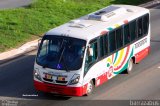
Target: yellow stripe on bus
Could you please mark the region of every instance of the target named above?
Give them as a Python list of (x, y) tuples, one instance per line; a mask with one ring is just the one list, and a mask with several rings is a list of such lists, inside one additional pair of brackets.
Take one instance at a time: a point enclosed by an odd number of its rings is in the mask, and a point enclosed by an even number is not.
[(121, 61), (125, 50), (123, 48), (120, 52), (119, 50), (118, 56), (119, 54), (118, 59), (114, 65), (114, 67), (115, 67), (119, 65)]
[(108, 58), (107, 61), (108, 62), (111, 64), (112, 64), (112, 62), (111, 58)]

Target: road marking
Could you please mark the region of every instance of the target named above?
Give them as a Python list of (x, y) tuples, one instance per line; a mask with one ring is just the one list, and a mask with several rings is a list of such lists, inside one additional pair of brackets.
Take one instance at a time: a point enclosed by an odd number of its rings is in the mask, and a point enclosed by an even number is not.
[(160, 69), (160, 65), (158, 68)]

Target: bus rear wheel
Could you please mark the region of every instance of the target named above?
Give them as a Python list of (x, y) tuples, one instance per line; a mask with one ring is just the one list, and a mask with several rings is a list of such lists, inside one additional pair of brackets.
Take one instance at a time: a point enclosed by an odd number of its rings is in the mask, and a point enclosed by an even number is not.
[(88, 96), (92, 94), (94, 87), (93, 81), (92, 80), (88, 83), (87, 87), (87, 91), (86, 96)]
[(126, 70), (129, 75), (133, 69), (133, 59), (130, 59), (128, 63), (128, 66)]

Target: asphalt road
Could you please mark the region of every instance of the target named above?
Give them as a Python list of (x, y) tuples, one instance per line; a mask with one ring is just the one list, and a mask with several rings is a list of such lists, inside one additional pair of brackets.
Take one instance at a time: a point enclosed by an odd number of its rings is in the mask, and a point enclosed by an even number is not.
[[(155, 8), (151, 10), (151, 51), (150, 55), (146, 58), (139, 64), (134, 65), (134, 68), (132, 74), (128, 75), (123, 74), (117, 76), (101, 86), (96, 88), (94, 93), (90, 96), (86, 97), (65, 97), (57, 96), (50, 94), (45, 94), (40, 92), (36, 92), (34, 89), (33, 84), (33, 77), (32, 77), (34, 61), (35, 56), (35, 52), (29, 53), (22, 57), (15, 60), (9, 62), (0, 66), (0, 100), (21, 100), (23, 101), (18, 101), (18, 104), (28, 106), (59, 106), (63, 105), (67, 106), (74, 105), (72, 106), (78, 105), (76, 106), (84, 105), (88, 106), (89, 105), (109, 105), (109, 106), (113, 105), (117, 106), (122, 105), (120, 106), (130, 105), (130, 101), (111, 101), (114, 100), (140, 100), (144, 99), (151, 100), (160, 100), (160, 64), (160, 26), (159, 28), (160, 22), (160, 7)], [(104, 101), (98, 101), (100, 100), (106, 100)], [(158, 102), (160, 106), (160, 101), (158, 101)], [(31, 96), (26, 96), (28, 95), (33, 95)], [(105, 101), (107, 100), (112, 100), (110, 101)]]
[(25, 6), (31, 3), (33, 1), (31, 0), (0, 0), (0, 9), (9, 8), (13, 8), (18, 7)]

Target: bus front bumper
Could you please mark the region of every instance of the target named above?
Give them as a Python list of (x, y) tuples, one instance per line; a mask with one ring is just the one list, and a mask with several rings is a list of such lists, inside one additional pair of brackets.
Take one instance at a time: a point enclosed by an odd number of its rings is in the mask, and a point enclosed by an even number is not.
[(57, 94), (71, 96), (83, 96), (86, 92), (86, 87), (88, 86), (84, 85), (86, 86), (76, 87), (72, 87), (61, 85), (52, 84), (36, 81), (34, 79), (34, 86), (36, 90), (49, 93)]

